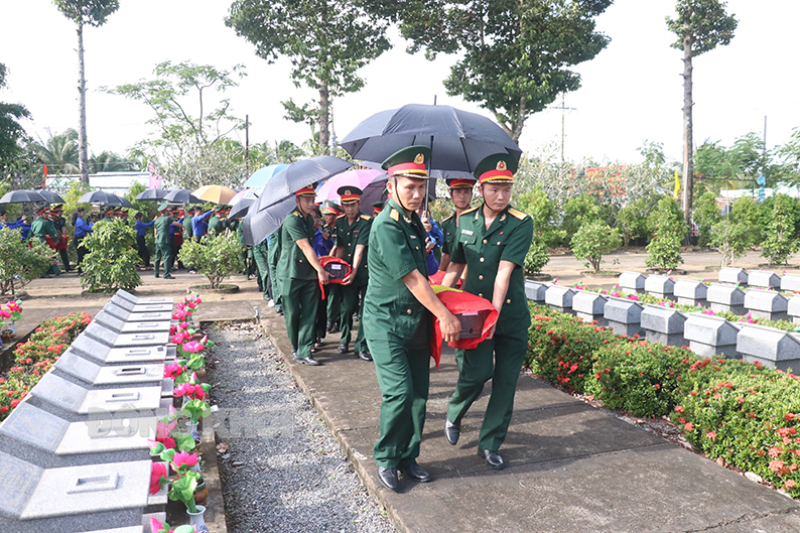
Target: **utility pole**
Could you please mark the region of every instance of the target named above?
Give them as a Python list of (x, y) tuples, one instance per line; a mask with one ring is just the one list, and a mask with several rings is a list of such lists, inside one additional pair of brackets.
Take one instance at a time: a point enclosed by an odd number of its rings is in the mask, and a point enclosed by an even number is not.
[(565, 94), (566, 93), (562, 92), (562, 99), (561, 106), (557, 107), (550, 107), (547, 109), (554, 109), (562, 111), (561, 138), (561, 159), (562, 165), (565, 161), (565, 153), (564, 149), (565, 145), (565, 114), (566, 110), (576, 110), (576, 108), (569, 108), (565, 106)]
[(246, 121), (245, 125), (246, 137), (245, 153), (246, 171), (248, 175), (250, 174), (249, 169), (249, 115), (246, 115)]

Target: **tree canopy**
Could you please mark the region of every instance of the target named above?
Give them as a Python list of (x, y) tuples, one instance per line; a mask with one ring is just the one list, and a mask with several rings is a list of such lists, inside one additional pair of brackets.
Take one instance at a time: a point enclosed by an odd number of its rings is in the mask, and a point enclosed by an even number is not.
[(677, 17), (673, 19), (669, 17), (666, 18), (668, 29), (677, 35), (677, 40), (670, 46), (684, 51), (688, 40), (692, 56), (696, 57), (715, 48), (719, 45), (726, 45), (730, 43), (738, 23), (734, 17), (726, 13), (727, 2), (716, 0), (678, 0), (676, 7)]
[(104, 24), (109, 16), (118, 10), (119, 6), (119, 0), (53, 0), (55, 5), (64, 16), (79, 24), (98, 27)]
[[(0, 102), (0, 167), (5, 162), (11, 159), (22, 150), (21, 142), (26, 138), (26, 133), (19, 120), (30, 118), (30, 113), (25, 106), (18, 104)], [(0, 90), (6, 86), (6, 80), (7, 70), (5, 65), (0, 62)]]

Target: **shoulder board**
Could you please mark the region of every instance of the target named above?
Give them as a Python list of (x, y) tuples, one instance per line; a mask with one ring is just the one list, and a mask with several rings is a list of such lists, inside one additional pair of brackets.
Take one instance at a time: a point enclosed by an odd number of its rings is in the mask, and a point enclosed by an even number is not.
[(338, 216), (337, 219), (338, 220), (346, 217), (346, 214), (342, 214)]
[(396, 209), (392, 208), (390, 214), (390, 218), (395, 221), (399, 221), (399, 213)]
[(441, 221), (441, 223), (444, 223), (454, 218), (455, 214), (451, 214), (451, 215)]
[(293, 211), (293, 215), (297, 217), (299, 217), (302, 215), (297, 211)]
[(521, 220), (525, 219), (528, 215), (525, 213), (518, 210), (514, 208), (509, 208), (508, 213), (512, 216), (520, 220)]
[(480, 206), (476, 207), (474, 207), (464, 211), (463, 213), (462, 211), (462, 216), (466, 214), (468, 214), (474, 212), (479, 209)]
[(363, 220), (367, 220), (367, 221), (371, 220), (372, 217), (363, 214), (359, 217)]

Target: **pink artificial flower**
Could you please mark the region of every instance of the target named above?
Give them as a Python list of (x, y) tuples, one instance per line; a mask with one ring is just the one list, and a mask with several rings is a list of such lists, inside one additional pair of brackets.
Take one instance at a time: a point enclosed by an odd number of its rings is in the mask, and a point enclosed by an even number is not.
[(634, 294), (632, 294), (628, 296), (628, 299), (636, 301), (638, 301), (638, 295)]
[(612, 297), (620, 297), (620, 294), (618, 292), (614, 291), (611, 294)]
[(713, 316), (715, 316), (715, 312), (711, 309), (705, 309), (707, 310), (703, 311), (703, 314)]
[(10, 318), (11, 317), (11, 313), (8, 311), (1, 309), (0, 310), (0, 317), (6, 318)]
[(189, 467), (192, 467), (196, 465), (198, 461), (198, 456), (194, 453), (190, 454), (187, 452), (177, 452), (174, 457), (172, 462), (175, 468), (175, 470), (179, 470), (181, 466), (185, 465)]
[(175, 363), (165, 366), (164, 373), (164, 378), (175, 379), (186, 370), (186, 367), (178, 364), (179, 363)]
[(195, 341), (191, 341), (183, 344), (181, 347), (182, 350), (191, 353), (196, 353), (201, 351), (206, 347), (199, 342)]
[(180, 344), (189, 339), (190, 337), (184, 332), (179, 332), (172, 336), (170, 340), (174, 344)]
[(183, 383), (173, 389), (173, 395), (176, 397), (187, 395), (194, 391), (194, 385), (190, 383)]
[(172, 319), (179, 320), (184, 320), (188, 315), (185, 311), (181, 310), (176, 310), (172, 315)]
[(187, 322), (183, 321), (178, 326), (179, 329), (187, 329), (189, 328), (189, 324)]
[[(162, 463), (153, 463), (151, 467), (150, 492), (150, 495), (154, 495), (158, 493), (161, 489), (160, 481), (162, 477), (166, 479), (167, 477), (167, 471), (166, 464)], [(151, 524), (152, 527), (152, 521)]]

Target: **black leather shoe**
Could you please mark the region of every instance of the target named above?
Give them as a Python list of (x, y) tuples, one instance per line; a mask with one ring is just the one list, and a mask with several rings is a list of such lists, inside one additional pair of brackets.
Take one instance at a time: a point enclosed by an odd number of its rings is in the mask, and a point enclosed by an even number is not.
[(480, 448), (478, 450), (478, 455), (485, 460), (486, 463), (493, 468), (498, 470), (503, 469), (505, 465), (501, 456), (496, 452), (489, 450), (484, 450)]
[(378, 477), (382, 484), (389, 490), (396, 491), (398, 486), (398, 473), (397, 468), (393, 467), (378, 467)]
[(432, 479), (431, 475), (420, 466), (416, 463), (412, 463), (412, 464), (406, 467), (401, 468), (400, 470), (404, 475), (406, 477), (415, 481), (422, 483), (428, 482)]
[(357, 357), (362, 360), (368, 362), (373, 361), (373, 359), (369, 352), (359, 351), (361, 352), (357, 352)]
[(311, 356), (308, 356), (310, 357), (299, 359), (298, 357), (297, 361), (298, 363), (307, 365), (312, 366), (318, 366), (322, 364)]
[(336, 333), (340, 331), (339, 324), (334, 322), (332, 325), (331, 329), (328, 331), (331, 333)]
[(333, 329), (334, 325), (332, 322), (328, 322), (326, 326), (326, 331), (329, 333), (331, 333)]
[(349, 348), (348, 344), (342, 343), (340, 343), (337, 349), (338, 353), (341, 354), (345, 354), (349, 352)]
[(453, 424), (448, 420), (446, 418), (445, 429), (445, 435), (448, 442), (452, 445), (456, 445), (459, 439), (460, 435), (460, 425)]

